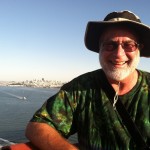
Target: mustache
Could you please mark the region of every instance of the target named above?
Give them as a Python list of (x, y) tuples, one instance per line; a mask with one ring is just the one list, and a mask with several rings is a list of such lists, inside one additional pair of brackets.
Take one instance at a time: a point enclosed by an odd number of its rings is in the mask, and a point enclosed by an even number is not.
[(104, 57), (100, 55), (99, 57), (99, 61), (102, 68), (107, 76), (108, 77), (114, 80), (119, 81), (123, 80), (124, 79), (128, 76), (135, 70), (139, 63), (140, 59), (140, 53), (137, 53), (137, 54), (133, 60), (132, 61), (131, 60), (129, 64), (122, 68), (117, 68), (107, 62)]

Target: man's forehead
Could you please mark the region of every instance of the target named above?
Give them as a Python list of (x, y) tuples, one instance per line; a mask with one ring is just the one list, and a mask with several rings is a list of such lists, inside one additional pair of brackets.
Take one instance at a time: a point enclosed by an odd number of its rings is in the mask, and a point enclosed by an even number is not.
[(138, 40), (138, 36), (135, 31), (127, 27), (117, 26), (118, 27), (111, 26), (113, 27), (109, 27), (104, 30), (101, 36), (100, 40), (106, 39), (106, 38), (121, 37), (125, 37), (133, 39)]

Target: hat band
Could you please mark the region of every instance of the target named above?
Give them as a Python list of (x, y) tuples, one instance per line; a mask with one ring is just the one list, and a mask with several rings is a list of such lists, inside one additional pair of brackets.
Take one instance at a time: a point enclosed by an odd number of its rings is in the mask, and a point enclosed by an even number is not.
[(131, 21), (131, 20), (124, 18), (114, 18), (106, 21), (128, 21), (126, 20), (130, 21)]

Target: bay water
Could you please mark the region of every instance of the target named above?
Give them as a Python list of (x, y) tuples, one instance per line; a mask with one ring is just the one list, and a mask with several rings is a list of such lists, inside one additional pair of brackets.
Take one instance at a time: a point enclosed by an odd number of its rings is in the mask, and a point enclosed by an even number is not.
[[(4, 145), (8, 145), (14, 143), (19, 143), (26, 142), (28, 141), (25, 136), (25, 129), (28, 123), (32, 117), (36, 110), (38, 110), (47, 99), (51, 96), (58, 92), (59, 88), (42, 88), (22, 87), (14, 87), (4, 86), (0, 86), (0, 147)], [(73, 137), (72, 141), (76, 141), (76, 137)]]

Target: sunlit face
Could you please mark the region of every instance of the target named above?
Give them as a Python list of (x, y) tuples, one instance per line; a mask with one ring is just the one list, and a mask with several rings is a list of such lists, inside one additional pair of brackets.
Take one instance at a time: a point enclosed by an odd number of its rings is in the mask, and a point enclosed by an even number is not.
[[(120, 44), (119, 46), (113, 51), (108, 51), (104, 48), (103, 47), (101, 43), (100, 48), (99, 55), (99, 60), (102, 67), (102, 68), (107, 76), (109, 78), (116, 81), (120, 81), (126, 78), (132, 74), (137, 66), (139, 62), (140, 57), (140, 53), (138, 47), (135, 51), (129, 52), (125, 51)], [(119, 44), (132, 41), (138, 42), (138, 40), (133, 32), (126, 28), (116, 27), (111, 27), (113, 28), (108, 28), (103, 34), (101, 39), (102, 43), (108, 41), (115, 42), (119, 43)]]

